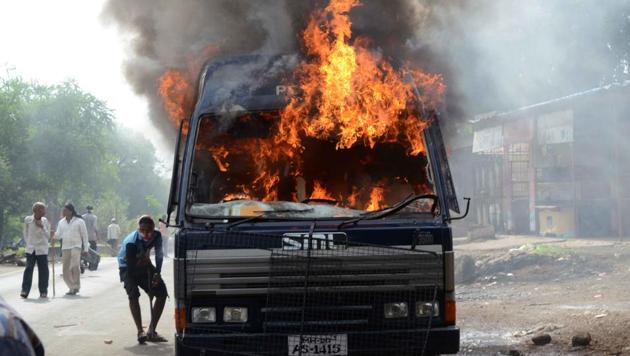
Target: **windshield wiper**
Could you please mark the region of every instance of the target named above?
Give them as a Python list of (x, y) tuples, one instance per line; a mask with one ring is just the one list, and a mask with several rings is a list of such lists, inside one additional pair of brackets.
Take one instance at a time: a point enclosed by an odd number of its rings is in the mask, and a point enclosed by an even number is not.
[(433, 203), (431, 209), (431, 213), (433, 214), (437, 206), (438, 200), (438, 196), (431, 194), (423, 194), (421, 195), (415, 195), (408, 197), (391, 207), (382, 209), (375, 211), (366, 213), (356, 218), (351, 219), (343, 221), (338, 225), (338, 229), (342, 229), (345, 225), (354, 224), (360, 221), (365, 220), (370, 220), (379, 219), (396, 213), (403, 209), (412, 203), (418, 200), (423, 199), (432, 199)]
[(338, 201), (334, 199), (318, 198), (309, 198), (302, 200), (301, 203), (306, 204), (313, 202), (314, 203), (323, 203), (335, 205), (338, 204)]
[(269, 210), (255, 211), (262, 214), (277, 213), (300, 213), (311, 212), (314, 210), (311, 208), (307, 209), (283, 209), (273, 210)]
[(313, 209), (285, 209), (281, 210), (269, 210), (257, 211), (258, 215), (253, 216), (239, 220), (238, 220), (227, 225), (225, 227), (226, 230), (229, 230), (234, 227), (242, 224), (254, 221), (261, 220), (265, 218), (272, 213), (304, 213), (313, 211)]

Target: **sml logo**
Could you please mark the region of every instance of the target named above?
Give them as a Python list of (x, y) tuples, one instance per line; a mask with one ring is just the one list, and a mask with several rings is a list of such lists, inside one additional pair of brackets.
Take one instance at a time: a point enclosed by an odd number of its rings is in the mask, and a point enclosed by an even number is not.
[(309, 243), (309, 233), (285, 233), (283, 239), (283, 250), (308, 250), (309, 248), (315, 250), (329, 250), (345, 248), (344, 244), (346, 237), (345, 233), (313, 233)]

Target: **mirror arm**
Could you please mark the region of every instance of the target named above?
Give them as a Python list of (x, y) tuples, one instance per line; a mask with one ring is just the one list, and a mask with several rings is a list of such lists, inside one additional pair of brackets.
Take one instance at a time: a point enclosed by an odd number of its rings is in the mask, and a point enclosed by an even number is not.
[(458, 217), (451, 217), (445, 220), (445, 221), (450, 222), (463, 219), (468, 215), (469, 211), (471, 198), (467, 197), (462, 198), (467, 201), (466, 208), (466, 209), (464, 214)]

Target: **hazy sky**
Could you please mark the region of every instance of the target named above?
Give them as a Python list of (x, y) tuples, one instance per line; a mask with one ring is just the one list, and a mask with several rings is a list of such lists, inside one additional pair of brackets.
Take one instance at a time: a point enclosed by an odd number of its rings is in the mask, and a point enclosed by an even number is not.
[[(151, 139), (156, 131), (149, 123), (146, 104), (144, 99), (135, 95), (123, 77), (121, 64), (125, 54), (125, 45), (114, 26), (106, 26), (101, 19), (100, 15), (104, 0), (2, 0), (0, 4), (0, 71), (3, 76), (8, 68), (25, 78), (48, 84), (59, 82), (71, 78), (76, 80), (83, 89), (106, 101), (109, 107), (115, 111), (116, 119), (124, 126), (137, 131), (141, 131)], [(164, 155), (164, 149), (156, 146), (162, 159), (170, 159)]]

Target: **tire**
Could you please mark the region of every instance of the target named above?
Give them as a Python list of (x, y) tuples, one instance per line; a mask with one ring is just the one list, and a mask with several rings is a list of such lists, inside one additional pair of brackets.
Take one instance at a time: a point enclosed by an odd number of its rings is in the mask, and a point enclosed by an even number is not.
[(88, 263), (88, 269), (91, 271), (96, 271), (98, 267), (98, 263), (95, 263), (92, 262)]

